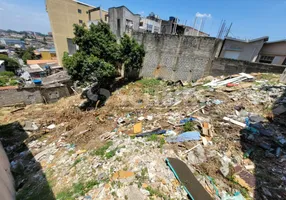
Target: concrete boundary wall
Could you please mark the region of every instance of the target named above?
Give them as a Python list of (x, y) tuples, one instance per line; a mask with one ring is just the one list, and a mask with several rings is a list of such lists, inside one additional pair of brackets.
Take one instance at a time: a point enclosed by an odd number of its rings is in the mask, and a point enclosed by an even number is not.
[(209, 69), (212, 59), (217, 52), (218, 43), (222, 43), (222, 41), (212, 37), (190, 36), (164, 35), (160, 34), (142, 33), (137, 32), (133, 34), (134, 39), (144, 46), (146, 53), (144, 60), (143, 67), (141, 71), (141, 76), (146, 77), (158, 77), (169, 80), (180, 80), (191, 81), (196, 80), (204, 76), (206, 69)]
[(251, 62), (247, 61), (236, 60), (223, 58), (216, 58), (212, 61), (211, 68), (209, 74), (210, 75), (214, 76), (227, 75), (235, 74), (243, 72), (248, 73), (254, 73), (258, 72), (263, 73), (271, 73), (282, 74), (286, 67), (286, 66), (282, 65), (275, 65), (260, 63)]
[(7, 106), (11, 106), (17, 104), (26, 104), (26, 105), (38, 103), (51, 103), (55, 102), (61, 98), (64, 97), (71, 95), (66, 85), (60, 85), (62, 86), (48, 87), (38, 87), (19, 89), (8, 89), (0, 90), (0, 107)]

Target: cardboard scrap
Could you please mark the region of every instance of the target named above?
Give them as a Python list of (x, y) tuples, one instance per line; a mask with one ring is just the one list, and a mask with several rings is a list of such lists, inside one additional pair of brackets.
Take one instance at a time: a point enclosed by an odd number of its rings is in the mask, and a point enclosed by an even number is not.
[(136, 123), (133, 128), (133, 132), (134, 134), (138, 134), (142, 132), (142, 122), (138, 122), (140, 123)]

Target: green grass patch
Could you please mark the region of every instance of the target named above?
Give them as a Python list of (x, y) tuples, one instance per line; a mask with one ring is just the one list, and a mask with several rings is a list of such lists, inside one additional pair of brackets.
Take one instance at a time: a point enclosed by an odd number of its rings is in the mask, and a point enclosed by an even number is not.
[(148, 192), (149, 190), (150, 196), (155, 196), (160, 198), (164, 198), (162, 199), (166, 200), (168, 199), (167, 195), (166, 195), (162, 193), (161, 192), (160, 190), (152, 188), (153, 187), (148, 186), (146, 189)]
[(59, 200), (73, 200), (80, 196), (82, 196), (86, 194), (89, 191), (95, 186), (99, 185), (101, 182), (96, 180), (92, 180), (85, 183), (80, 182), (75, 184), (73, 184), (72, 188), (63, 190), (63, 191), (57, 194), (56, 199)]
[(117, 148), (113, 150), (112, 150), (109, 152), (105, 154), (105, 157), (108, 159), (113, 158), (111, 157), (115, 156), (117, 149)]
[(75, 166), (83, 160), (81, 158), (77, 158), (72, 165), (72, 167), (71, 168)]
[(145, 78), (140, 80), (137, 82), (141, 84), (145, 87), (153, 87), (159, 85), (160, 85), (161, 81), (157, 79), (156, 79)]
[(165, 142), (164, 138), (157, 136), (159, 135), (154, 134), (150, 136), (147, 138), (147, 141), (155, 141), (159, 143), (159, 146), (157, 147), (162, 148), (165, 143)]
[(278, 78), (277, 77), (277, 75), (268, 73), (262, 73), (259, 77), (262, 79), (269, 80)]
[(105, 154), (108, 148), (114, 144), (112, 143), (114, 142), (110, 141), (105, 144), (105, 145), (98, 149), (91, 152), (90, 155), (95, 156), (95, 155), (99, 156), (104, 157)]
[(183, 131), (185, 132), (189, 131), (193, 131), (194, 129), (194, 123), (190, 121), (188, 122), (186, 122), (183, 127)]
[(153, 134), (147, 138), (147, 141), (158, 141), (158, 136), (154, 134)]
[(143, 93), (147, 93), (152, 96), (154, 96), (156, 91), (155, 90), (154, 88), (144, 88), (143, 91)]
[(12, 72), (8, 71), (2, 71), (4, 72), (0, 72), (0, 76), (13, 77), (16, 75)]

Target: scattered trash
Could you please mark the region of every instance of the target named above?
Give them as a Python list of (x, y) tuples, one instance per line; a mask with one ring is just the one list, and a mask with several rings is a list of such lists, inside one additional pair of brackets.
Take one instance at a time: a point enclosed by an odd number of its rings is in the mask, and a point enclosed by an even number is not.
[(142, 116), (137, 119), (140, 121), (142, 121), (146, 118)]
[(185, 163), (178, 159), (174, 158), (167, 158), (166, 161), (167, 165), (168, 165), (175, 176), (188, 194), (191, 199), (200, 199), (209, 200), (213, 199), (211, 197), (198, 181)]
[(274, 115), (280, 115), (286, 112), (286, 107), (284, 105), (280, 105), (274, 109), (272, 110), (274, 111), (272, 111)]
[(185, 118), (187, 119), (180, 120), (180, 124), (184, 124), (190, 121), (194, 121), (197, 119), (193, 117), (189, 117), (191, 118)]
[(221, 198), (221, 200), (245, 200), (245, 199), (241, 193), (240, 192), (236, 192), (233, 196), (230, 196), (227, 192), (223, 192), (223, 194)]
[(208, 144), (208, 142), (206, 138), (204, 137), (202, 137), (202, 142), (204, 146), (207, 146)]
[(178, 101), (177, 102), (172, 105), (175, 106), (179, 105), (182, 101), (182, 100)]
[(148, 115), (147, 118), (148, 121), (152, 121), (153, 120), (153, 116), (152, 115)]
[(119, 118), (117, 121), (118, 124), (122, 124), (126, 122), (125, 121), (123, 118)]
[[(40, 194), (40, 191), (34, 192), (34, 187), (27, 187), (36, 184), (29, 181), (35, 181), (42, 185), (43, 177), (42, 172), (48, 175), (52, 172), (52, 176), (56, 181), (51, 187), (56, 190), (64, 184), (71, 186), (80, 182), (86, 189), (83, 194), (73, 194), (79, 199), (96, 199), (113, 198), (122, 199), (126, 198), (135, 199), (161, 198), (176, 199), (187, 199), (187, 195), (193, 195), (193, 190), (198, 191), (194, 183), (181, 187), (179, 182), (189, 178), (188, 172), (183, 173), (184, 177), (180, 177), (177, 169), (174, 170), (179, 178), (161, 161), (169, 157), (179, 158), (186, 163), (206, 192), (214, 199), (226, 199), (243, 200), (242, 194), (247, 195), (251, 198), (278, 199), (286, 199), (283, 187), (270, 187), (279, 183), (286, 183), (286, 178), (283, 172), (286, 159), (285, 119), (286, 86), (274, 80), (255, 82), (242, 82), (249, 80), (243, 75), (235, 75), (226, 79), (223, 75), (219, 79), (218, 84), (210, 87), (202, 87), (204, 80), (199, 83), (194, 83), (191, 88), (175, 84), (168, 85), (161, 80), (157, 86), (158, 80), (151, 80), (150, 86), (133, 82), (115, 91), (103, 108), (86, 112), (81, 112), (74, 106), (78, 104), (79, 95), (72, 96), (53, 104), (44, 105), (38, 104), (29, 106), (19, 112), (12, 108), (3, 108), (4, 113), (0, 119), (3, 126), (0, 139), (11, 162), (11, 169), (15, 174), (16, 187), (20, 193), (29, 189), (28, 197), (32, 194)], [(11, 137), (20, 138), (19, 134), (22, 130), (25, 134), (24, 144), (16, 141), (10, 141)], [(20, 125), (12, 125), (14, 132), (6, 131), (6, 124), (15, 121), (19, 121)], [(239, 186), (233, 187), (233, 181), (248, 189), (238, 191)], [(152, 95), (146, 95), (142, 91), (152, 88)], [(269, 74), (256, 74), (257, 80), (261, 76), (266, 79)], [(255, 176), (259, 174), (271, 174), (271, 179), (266, 176)], [(52, 131), (48, 131), (47, 125), (54, 125)], [(28, 128), (33, 131), (23, 131), (21, 126)], [(117, 178), (113, 181), (109, 181), (111, 177)], [(27, 146), (29, 150), (25, 150), (22, 146)], [(271, 112), (273, 107), (276, 114)], [(256, 187), (257, 193), (252, 192)], [(219, 84), (229, 81), (230, 83)], [(212, 77), (209, 81), (216, 79)], [(42, 168), (38, 171), (40, 164)]]
[(23, 107), (21, 108), (19, 108), (12, 111), (9, 113), (16, 113), (16, 112), (26, 109)]
[(233, 83), (233, 84), (241, 82), (248, 79), (254, 79), (254, 77), (248, 74), (242, 73), (240, 73), (240, 76), (234, 78), (230, 78), (225, 80), (219, 81), (221, 80), (214, 80), (209, 83), (205, 84), (204, 86), (218, 87), (226, 85), (229, 83)]
[(252, 170), (256, 168), (255, 167), (252, 163), (252, 165), (247, 165), (243, 166), (248, 170)]
[(167, 130), (165, 134), (164, 132), (164, 136), (176, 136), (177, 134), (175, 131), (171, 130)]
[(224, 102), (217, 99), (214, 100), (211, 102), (215, 104), (216, 105), (218, 105)]
[(146, 137), (152, 135), (159, 135), (164, 134), (168, 131), (164, 130), (161, 130), (163, 129), (159, 128), (157, 129), (156, 129), (152, 131), (147, 132), (140, 134), (136, 135), (136, 137)]
[(242, 127), (245, 128), (246, 126), (246, 124), (232, 119), (227, 117), (222, 118), (226, 121), (228, 121), (232, 123)]
[(57, 126), (54, 124), (52, 124), (48, 126), (47, 129), (51, 130), (55, 128)]
[(23, 129), (26, 131), (35, 131), (39, 129), (35, 122), (27, 121), (26, 120), (25, 125)]
[(142, 122), (138, 122), (140, 123), (136, 123), (133, 128), (133, 133), (136, 134), (143, 132), (142, 131)]
[(279, 158), (281, 154), (281, 148), (279, 147), (277, 147), (276, 152), (276, 154), (275, 154), (277, 158)]

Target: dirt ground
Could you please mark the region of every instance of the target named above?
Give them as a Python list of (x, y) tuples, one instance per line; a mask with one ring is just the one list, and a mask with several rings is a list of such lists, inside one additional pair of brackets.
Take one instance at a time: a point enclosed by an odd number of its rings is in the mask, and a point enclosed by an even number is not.
[[(228, 87), (224, 86), (214, 89), (202, 85), (208, 82), (210, 77), (198, 81), (195, 86), (189, 85), (185, 86), (170, 82), (151, 79), (145, 79), (126, 85), (115, 91), (105, 105), (99, 109), (83, 112), (77, 106), (82, 100), (79, 95), (64, 98), (55, 103), (46, 105), (42, 104), (29, 105), (20, 110), (16, 107), (0, 108), (0, 124), (5, 125), (17, 122), (24, 128), (27, 122), (34, 122), (39, 128), (35, 131), (26, 131), (27, 136), (23, 142), (34, 156), (41, 152), (44, 146), (55, 144), (58, 149), (63, 143), (75, 146), (75, 151), (81, 150), (90, 151), (101, 147), (107, 142), (101, 137), (109, 132), (133, 138), (133, 125), (141, 122), (144, 132), (158, 128), (169, 130), (179, 133), (183, 132), (185, 126), (179, 125), (179, 121), (190, 116), (197, 118), (201, 121), (207, 122), (213, 126), (212, 136), (205, 136), (208, 145), (203, 145), (205, 157), (203, 161), (192, 163), (189, 155), (182, 153), (203, 142), (194, 141), (170, 144), (163, 141), (161, 148), (174, 151), (176, 155), (186, 161), (196, 174), (209, 176), (216, 180), (215, 184), (219, 190), (224, 190), (231, 195), (237, 190), (247, 199), (286, 199), (285, 185), (286, 181), (286, 168), (285, 145), (278, 144), (286, 135), (286, 120), (285, 113), (277, 115), (273, 114), (273, 109), (279, 105), (283, 105), (285, 99), (286, 87), (279, 83), (279, 76), (270, 74), (253, 74), (255, 81), (249, 82), (241, 82), (237, 87)], [(245, 129), (222, 119), (226, 116), (235, 119), (244, 123), (244, 119), (253, 115), (260, 115), (264, 120), (252, 122), (263, 125), (263, 130), (271, 130), (271, 136), (253, 133), (250, 129)], [(231, 160), (226, 165), (229, 171), (227, 176), (222, 175), (220, 169), (224, 164), (224, 158)], [(202, 132), (201, 123), (194, 122), (191, 126), (195, 130)], [(35, 141), (45, 144), (41, 148), (28, 147)], [(41, 161), (45, 175), (51, 166), (58, 167), (52, 162), (45, 167)], [(62, 189), (58, 185), (51, 188), (54, 193), (59, 193)], [(191, 112), (205, 105), (204, 108), (190, 115)], [(55, 123), (55, 128), (51, 129), (47, 127)], [(64, 156), (58, 152), (52, 156)], [(238, 171), (238, 166), (242, 166), (243, 170)], [(219, 156), (211, 156), (215, 151)], [(250, 156), (244, 155), (251, 150)], [(247, 170), (247, 166), (255, 166)], [(142, 121), (139, 117), (145, 117)], [(15, 160), (14, 156), (10, 161)], [(276, 151), (280, 151), (279, 156)]]

